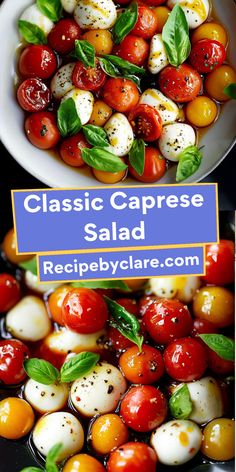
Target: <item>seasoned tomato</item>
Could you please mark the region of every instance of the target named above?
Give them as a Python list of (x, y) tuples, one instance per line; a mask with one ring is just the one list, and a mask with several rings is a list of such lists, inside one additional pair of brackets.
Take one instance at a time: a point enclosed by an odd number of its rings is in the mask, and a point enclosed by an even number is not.
[(26, 373), (23, 367), (24, 360), (30, 356), (28, 347), (19, 340), (13, 339), (8, 340), (4, 340), (0, 341), (0, 381), (6, 384), (6, 385), (17, 384), (23, 381), (26, 377)]
[(60, 134), (57, 126), (55, 117), (53, 113), (45, 111), (35, 113), (27, 117), (25, 123), (25, 130), (27, 137), (32, 144), (37, 147), (41, 149), (50, 149), (56, 146), (60, 138)]
[(110, 107), (115, 109), (116, 111), (125, 113), (130, 111), (139, 101), (139, 93), (136, 85), (132, 81), (128, 79), (118, 78), (111, 78), (106, 81), (104, 88), (103, 95), (104, 100)]
[(197, 71), (190, 66), (184, 63), (178, 67), (168, 66), (160, 72), (159, 81), (160, 88), (162, 93), (174, 101), (182, 103), (190, 101), (194, 99), (199, 93), (201, 89), (202, 85), (202, 81), (201, 77)]
[(60, 155), (64, 162), (65, 162), (69, 165), (75, 167), (81, 167), (85, 165), (85, 164), (82, 158), (81, 149), (85, 148), (89, 148), (91, 147), (87, 141), (82, 133), (79, 133), (75, 135), (67, 138), (66, 138), (61, 142), (59, 151)]
[(65, 18), (67, 19), (62, 19), (58, 21), (50, 32), (48, 36), (48, 43), (54, 50), (60, 54), (67, 54), (73, 50), (75, 46), (75, 40), (80, 39), (81, 31), (79, 26), (73, 19)]
[(111, 54), (113, 47), (113, 38), (111, 32), (107, 30), (97, 29), (93, 29), (95, 30), (90, 30), (84, 33), (83, 38), (83, 39), (88, 41), (88, 42), (94, 46), (97, 55), (107, 54)]
[(10, 397), (3, 399), (0, 403), (0, 436), (1, 436), (7, 439), (13, 439), (15, 440), (23, 437), (29, 433), (33, 426), (34, 422), (34, 415), (33, 410), (29, 403), (22, 399), (14, 397)]
[(56, 70), (57, 66), (57, 62), (56, 57), (54, 53), (51, 48), (45, 45), (31, 45), (26, 47), (21, 54), (19, 61), (19, 71), (22, 77), (27, 78), (38, 77), (36, 78), (46, 79), (50, 78)]
[(207, 354), (205, 349), (200, 342), (193, 338), (183, 338), (172, 342), (165, 350), (164, 354), (164, 358), (165, 368), (169, 376), (178, 381), (183, 382), (188, 382), (200, 379), (204, 373), (207, 367)]
[(0, 273), (0, 313), (5, 312), (9, 310), (19, 301), (20, 297), (20, 288), (19, 284), (16, 279), (12, 276), (6, 273), (2, 273), (1, 275)]
[(14, 264), (18, 264), (21, 262), (28, 260), (32, 258), (32, 255), (20, 255), (16, 254), (16, 240), (15, 233), (13, 228), (11, 228), (7, 233), (4, 238), (2, 245), (2, 248), (6, 257), (10, 262)]
[(120, 298), (116, 300), (116, 302), (126, 309), (128, 312), (133, 314), (136, 316), (138, 316), (138, 307), (137, 302), (135, 299), (127, 298)]
[(149, 46), (147, 42), (142, 38), (132, 34), (128, 34), (122, 41), (119, 45), (114, 47), (113, 53), (126, 60), (138, 66), (142, 66), (148, 58), (149, 52)]
[(93, 449), (100, 455), (108, 455), (111, 451), (125, 443), (128, 439), (129, 433), (127, 428), (120, 417), (116, 414), (105, 414), (98, 417), (92, 425), (91, 430), (91, 444)]
[(208, 39), (217, 41), (223, 45), (224, 46), (226, 46), (228, 41), (228, 36), (226, 31), (223, 26), (217, 23), (213, 22), (207, 22), (205, 23), (204, 23), (194, 30), (192, 34), (191, 39), (192, 44), (194, 44), (198, 41), (202, 40), (203, 39)]
[(221, 240), (219, 244), (212, 244), (206, 246), (206, 275), (202, 277), (205, 283), (220, 286), (230, 284), (234, 282), (235, 269), (234, 268), (234, 243), (229, 240)]
[(153, 9), (157, 17), (158, 21), (158, 23), (156, 33), (162, 33), (163, 28), (168, 19), (169, 15), (171, 11), (168, 7), (164, 6), (157, 6), (157, 7)]
[(105, 468), (104, 467), (98, 460), (91, 456), (87, 454), (78, 454), (73, 456), (66, 462), (66, 463), (63, 468), (63, 472), (105, 472)]
[(212, 323), (207, 320), (199, 318), (195, 318), (193, 322), (193, 329), (191, 333), (191, 336), (197, 336), (200, 334), (209, 334), (218, 333), (218, 330), (216, 326)]
[(232, 293), (228, 289), (221, 287), (212, 287), (203, 287), (195, 294), (193, 302), (193, 312), (196, 317), (209, 321), (219, 328), (230, 326), (234, 321), (234, 297)]
[(162, 356), (159, 350), (153, 347), (147, 345), (143, 345), (141, 352), (137, 346), (128, 348), (121, 356), (119, 360), (119, 365), (124, 375), (128, 381), (132, 383), (151, 384), (158, 381), (164, 373), (164, 364)]
[(46, 85), (40, 80), (35, 78), (27, 79), (19, 86), (17, 93), (17, 98), (20, 105), (23, 110), (30, 112), (41, 111), (46, 109), (50, 103), (51, 95), (50, 91)]
[(203, 73), (207, 74), (216, 69), (222, 65), (226, 58), (226, 51), (224, 46), (220, 43), (214, 40), (206, 39), (202, 39), (194, 44), (191, 51), (189, 59), (191, 64), (199, 73)]
[(223, 102), (227, 101), (231, 98), (224, 93), (224, 89), (229, 85), (236, 82), (236, 73), (233, 68), (227, 65), (223, 65), (206, 76), (204, 85), (207, 92), (209, 96), (218, 101)]
[(95, 91), (101, 88), (104, 84), (106, 80), (106, 75), (100, 66), (99, 62), (96, 58), (95, 67), (87, 67), (80, 61), (77, 62), (74, 68), (72, 75), (72, 81), (75, 86), (76, 87), (83, 90)]
[(193, 125), (199, 127), (205, 127), (210, 125), (214, 122), (216, 118), (218, 113), (218, 109), (216, 103), (208, 97), (204, 96), (199, 96), (195, 98), (195, 99), (188, 103), (185, 111), (187, 120)]
[(48, 299), (48, 303), (50, 314), (53, 320), (57, 323), (61, 325), (63, 325), (62, 314), (62, 304), (65, 297), (71, 290), (71, 287), (68, 285), (61, 285), (53, 291), (50, 295)]
[(97, 100), (94, 104), (92, 114), (90, 118), (89, 123), (90, 123), (96, 126), (101, 126), (102, 128), (111, 116), (112, 114), (112, 109), (105, 102), (101, 100)]
[(125, 177), (127, 173), (127, 169), (115, 172), (110, 172), (98, 170), (93, 168), (92, 171), (95, 178), (99, 181), (106, 184), (113, 184), (122, 181)]
[(108, 472), (139, 472), (141, 471), (156, 472), (157, 457), (155, 452), (152, 448), (145, 444), (141, 442), (131, 442), (123, 445), (119, 448), (112, 452), (110, 456), (107, 464), (107, 468)]
[(158, 21), (156, 13), (152, 9), (145, 5), (138, 5), (138, 18), (136, 23), (133, 29), (132, 30), (132, 34), (139, 36), (145, 39), (150, 39), (156, 33), (158, 24)]
[(145, 154), (144, 171), (141, 176), (137, 173), (129, 162), (129, 172), (136, 180), (147, 183), (152, 183), (158, 181), (165, 173), (167, 169), (167, 162), (165, 158), (161, 154), (159, 150), (153, 147), (145, 147)]
[(209, 458), (218, 461), (227, 461), (234, 458), (235, 452), (235, 424), (233, 420), (226, 418), (218, 418), (220, 419), (215, 419), (206, 425), (203, 431), (203, 440), (201, 450), (204, 455)]
[(211, 349), (207, 347), (207, 355), (208, 365), (209, 367), (212, 371), (213, 372), (218, 375), (226, 375), (230, 374), (234, 372), (234, 362), (229, 360), (226, 360), (222, 358), (216, 353)]
[(125, 350), (130, 347), (134, 345), (130, 340), (122, 335), (116, 328), (110, 327), (108, 330), (108, 341), (112, 348), (113, 349), (118, 351), (123, 350)]
[(156, 109), (149, 105), (145, 104), (140, 104), (131, 110), (128, 118), (135, 133), (137, 137), (143, 139), (147, 142), (155, 141), (161, 136), (162, 128), (162, 120), (160, 115)]

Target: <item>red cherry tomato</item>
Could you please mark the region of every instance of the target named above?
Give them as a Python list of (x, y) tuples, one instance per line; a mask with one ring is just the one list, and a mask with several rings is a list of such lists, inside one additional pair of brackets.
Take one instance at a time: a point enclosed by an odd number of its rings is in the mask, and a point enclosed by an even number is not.
[(110, 456), (107, 464), (107, 468), (108, 472), (142, 472), (140, 471), (156, 472), (157, 457), (155, 452), (152, 448), (145, 444), (140, 442), (131, 442), (125, 444), (118, 448), (113, 451)]
[(134, 346), (134, 343), (127, 338), (122, 335), (116, 328), (110, 327), (108, 330), (108, 337), (109, 345), (111, 345), (112, 349), (116, 350), (117, 351), (122, 351), (132, 346)]
[(121, 356), (119, 360), (119, 365), (124, 375), (130, 383), (134, 383), (151, 384), (158, 381), (162, 377), (164, 373), (164, 364), (162, 356), (159, 350), (153, 347), (147, 345), (143, 345), (141, 353), (137, 346), (129, 347)]
[(147, 142), (155, 141), (161, 136), (162, 130), (162, 120), (160, 115), (156, 109), (149, 105), (145, 104), (140, 104), (131, 110), (128, 118), (134, 131), (138, 138), (144, 139)]
[(209, 73), (221, 66), (226, 59), (226, 49), (222, 44), (217, 41), (209, 39), (204, 39), (197, 41), (193, 46), (189, 58), (191, 65), (200, 73)]
[(119, 45), (113, 48), (113, 54), (117, 55), (123, 59), (128, 61), (133, 64), (139, 66), (143, 66), (148, 57), (149, 53), (149, 46), (147, 42), (142, 38), (138, 36), (132, 35), (134, 34), (129, 34), (123, 39)]
[(212, 372), (213, 372), (218, 375), (227, 375), (233, 372), (234, 372), (234, 362), (229, 360), (222, 359), (219, 355), (209, 348), (207, 346), (207, 357), (208, 365)]
[(33, 112), (45, 110), (48, 106), (51, 98), (51, 94), (49, 89), (41, 80), (34, 78), (26, 79), (19, 87), (17, 93), (17, 98), (21, 108), (29, 112)]
[(82, 133), (79, 133), (74, 136), (65, 139), (61, 142), (60, 146), (60, 150), (59, 150), (61, 158), (69, 165), (75, 167), (81, 167), (85, 165), (84, 160), (83, 162), (82, 156), (81, 149), (85, 148), (89, 148), (91, 147), (87, 141), (86, 140)]
[(57, 68), (57, 60), (55, 55), (51, 48), (45, 45), (30, 45), (24, 49), (20, 57), (19, 62), (19, 69), (20, 75), (26, 78), (30, 78), (35, 77), (43, 79), (48, 79), (53, 75)]
[(204, 373), (207, 367), (207, 354), (205, 349), (200, 342), (193, 338), (184, 338), (174, 341), (168, 345), (164, 352), (164, 361), (166, 370), (169, 376), (178, 381), (183, 382), (188, 382), (200, 379)]
[(221, 286), (233, 283), (235, 274), (234, 269), (234, 243), (229, 240), (221, 240), (219, 244), (212, 244), (206, 246), (206, 275), (202, 278), (207, 284), (211, 284)]
[(145, 156), (144, 171), (142, 175), (140, 176), (131, 165), (129, 162), (129, 172), (136, 180), (147, 183), (152, 183), (158, 181), (165, 173), (167, 169), (167, 164), (165, 159), (160, 153), (158, 149), (151, 147), (145, 147)]
[(60, 138), (60, 134), (56, 124), (56, 120), (54, 114), (50, 112), (45, 111), (43, 112), (38, 112), (31, 115), (26, 119), (25, 124), (25, 130), (27, 137), (32, 144), (37, 147), (41, 149), (50, 149), (56, 146)]
[(199, 318), (195, 318), (195, 319), (193, 323), (193, 329), (191, 333), (191, 336), (196, 336), (200, 334), (209, 334), (218, 333), (218, 331), (217, 327), (207, 320)]
[(158, 389), (152, 386), (142, 385), (144, 386), (136, 386), (131, 388), (126, 394), (121, 402), (120, 410), (120, 414), (127, 426), (138, 432), (147, 432), (154, 429), (163, 423), (167, 415), (167, 402), (162, 392)]
[(93, 290), (85, 288), (75, 288), (68, 293), (65, 297), (62, 304), (62, 315), (65, 326), (81, 334), (87, 334), (97, 332), (103, 328), (108, 318), (108, 312), (106, 304), (103, 298)]
[(156, 296), (143, 296), (139, 301), (139, 313), (141, 317), (143, 317), (147, 309), (157, 298)]
[(145, 0), (145, 4), (146, 3), (149, 5), (153, 6), (157, 6), (161, 5), (167, 1), (165, 0)]
[(19, 301), (20, 297), (20, 287), (16, 279), (12, 276), (6, 273), (2, 273), (1, 275), (0, 273), (0, 313), (5, 312), (9, 310)]
[(70, 19), (61, 19), (55, 25), (48, 35), (48, 42), (50, 46), (60, 54), (67, 54), (73, 50), (75, 46), (75, 40), (79, 39), (81, 35), (81, 30), (78, 24), (74, 20)]
[(135, 299), (125, 298), (120, 298), (115, 301), (122, 306), (124, 308), (130, 313), (136, 316), (138, 316), (138, 308), (137, 303)]
[(106, 75), (102, 69), (100, 65), (98, 60), (96, 58), (95, 67), (86, 67), (82, 62), (78, 61), (75, 66), (73, 70), (72, 77), (72, 81), (75, 86), (76, 87), (83, 90), (95, 91), (101, 88), (104, 84), (106, 80)]
[(202, 81), (201, 77), (197, 71), (187, 64), (183, 64), (178, 67), (168, 66), (160, 72), (159, 79), (159, 84), (160, 88), (164, 95), (165, 95), (174, 101), (182, 103), (190, 101), (194, 99), (199, 93), (201, 89), (202, 85)]
[(158, 299), (149, 306), (145, 312), (143, 320), (146, 328), (151, 337), (159, 344), (170, 344), (173, 340), (187, 336), (191, 333), (193, 322), (187, 306), (175, 299), (166, 299)]
[(23, 367), (23, 363), (26, 358), (29, 358), (30, 355), (28, 347), (20, 341), (15, 339), (5, 340), (0, 341), (0, 381), (7, 385), (17, 384), (23, 381), (26, 377), (26, 373)]
[(139, 101), (139, 93), (136, 85), (132, 81), (128, 79), (118, 78), (111, 78), (106, 81), (104, 88), (103, 97), (105, 103), (119, 112), (125, 113), (130, 111)]
[(150, 39), (156, 32), (158, 24), (158, 20), (156, 15), (154, 11), (152, 9), (145, 5), (138, 5), (138, 18), (136, 23), (133, 29), (132, 30), (132, 34), (139, 36), (145, 39)]

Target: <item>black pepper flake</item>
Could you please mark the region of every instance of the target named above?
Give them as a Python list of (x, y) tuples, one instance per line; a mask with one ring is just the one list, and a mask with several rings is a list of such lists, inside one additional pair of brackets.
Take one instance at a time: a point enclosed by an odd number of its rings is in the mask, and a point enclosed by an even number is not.
[(114, 389), (114, 386), (113, 385), (109, 385), (107, 393), (110, 394), (111, 394)]

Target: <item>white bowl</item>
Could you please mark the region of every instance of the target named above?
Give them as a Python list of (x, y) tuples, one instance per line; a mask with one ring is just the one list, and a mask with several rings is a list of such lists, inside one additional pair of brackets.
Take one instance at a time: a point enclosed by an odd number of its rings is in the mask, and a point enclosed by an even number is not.
[[(18, 163), (39, 180), (51, 187), (66, 187), (99, 186), (103, 185), (94, 179), (89, 169), (81, 170), (67, 166), (62, 160), (51, 152), (42, 151), (32, 146), (26, 138), (23, 129), (23, 113), (16, 101), (14, 86), (16, 51), (19, 40), (17, 25), (17, 21), (24, 8), (31, 4), (31, 0), (5, 0), (0, 8), (0, 36), (1, 58), (0, 103), (1, 108), (0, 119), (0, 137), (5, 146)], [(204, 145), (203, 154), (204, 158), (198, 171), (184, 182), (186, 183), (197, 182), (204, 178), (216, 168), (229, 152), (235, 141), (236, 108), (235, 103), (232, 99), (225, 104), (217, 122), (202, 135), (200, 146)], [(230, 37), (229, 60), (236, 68), (236, 50), (234, 42), (236, 27), (236, 5), (234, 0), (212, 0), (214, 10), (222, 23), (226, 26)], [(175, 183), (176, 166), (172, 166), (158, 183), (165, 184)], [(126, 179), (124, 183), (135, 182), (130, 179)]]

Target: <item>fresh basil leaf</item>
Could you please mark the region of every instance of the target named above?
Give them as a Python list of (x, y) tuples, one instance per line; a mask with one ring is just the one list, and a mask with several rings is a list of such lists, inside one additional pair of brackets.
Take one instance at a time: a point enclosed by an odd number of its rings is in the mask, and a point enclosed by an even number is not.
[(126, 74), (125, 73), (124, 78), (125, 78), (134, 82), (138, 88), (140, 92), (142, 92), (141, 87), (141, 80), (138, 76)]
[(107, 136), (107, 135), (104, 129), (98, 126), (88, 124), (88, 125), (83, 126), (83, 132), (87, 141), (93, 146), (105, 147), (109, 146), (109, 142)]
[(73, 99), (71, 98), (61, 102), (60, 106), (57, 113), (57, 122), (59, 130), (62, 136), (63, 137), (75, 135), (81, 128), (82, 124), (77, 112), (75, 103)]
[(28, 467), (27, 467), (21, 470), (20, 472), (43, 472), (43, 469), (36, 467), (30, 466)]
[(180, 155), (176, 174), (176, 181), (178, 182), (182, 181), (186, 179), (195, 173), (199, 167), (201, 163), (202, 158), (202, 154), (199, 149), (195, 146), (189, 146), (185, 150), (184, 149)]
[(24, 361), (24, 369), (29, 377), (36, 381), (45, 385), (49, 385), (59, 380), (60, 375), (58, 369), (54, 367), (51, 363), (42, 359), (35, 358), (31, 358)]
[(76, 40), (75, 43), (75, 52), (74, 54), (76, 58), (82, 62), (85, 66), (86, 67), (95, 67), (95, 50), (94, 46), (87, 41), (85, 40)]
[(135, 170), (140, 176), (143, 175), (145, 162), (145, 144), (143, 140), (141, 139), (134, 139), (132, 147), (129, 153), (129, 161), (132, 166)]
[(98, 281), (78, 282), (73, 282), (71, 285), (72, 287), (77, 288), (83, 287), (93, 289), (119, 289), (128, 292), (132, 291), (131, 290), (125, 282), (120, 280), (98, 280)]
[(24, 20), (18, 20), (18, 28), (20, 33), (27, 42), (31, 44), (47, 44), (47, 39), (45, 34), (44, 31), (34, 24)]
[(191, 49), (191, 44), (189, 34), (189, 28), (184, 11), (178, 3), (173, 9), (170, 14), (166, 23), (163, 28), (162, 34), (162, 38), (169, 61), (171, 65), (177, 67), (184, 62), (188, 57), (190, 53)]
[(64, 363), (61, 369), (61, 382), (71, 382), (87, 374), (96, 365), (100, 358), (100, 355), (95, 353), (89, 352), (82, 352), (72, 357), (68, 361)]
[(33, 275), (37, 275), (37, 262), (36, 257), (33, 257), (32, 259), (21, 262), (18, 264), (19, 266), (20, 267), (26, 271), (30, 271)]
[(145, 69), (135, 65), (126, 60), (123, 59), (118, 56), (112, 55), (104, 55), (102, 58), (107, 60), (120, 71), (121, 74), (136, 75), (136, 74), (145, 75), (146, 73)]
[(179, 419), (188, 419), (192, 411), (193, 406), (190, 398), (190, 394), (188, 388), (186, 384), (183, 384), (171, 397), (169, 401), (169, 406), (171, 414), (174, 418)]
[(142, 346), (144, 339), (142, 335), (140, 335), (140, 325), (137, 319), (134, 315), (130, 313), (117, 303), (109, 298), (105, 296), (104, 298), (107, 304), (110, 313), (112, 317), (110, 320), (110, 325), (115, 328), (118, 329), (121, 334), (138, 346), (140, 350)]
[(113, 77), (119, 77), (120, 74), (118, 69), (107, 59), (103, 57), (99, 57), (98, 59), (101, 67), (102, 69), (108, 76)]
[(37, 0), (36, 4), (37, 4), (38, 9), (53, 22), (57, 22), (60, 18), (62, 13), (62, 5), (60, 0)]
[(61, 443), (57, 443), (49, 450), (48, 455), (47, 453), (45, 468), (46, 466), (46, 472), (58, 472), (59, 470), (56, 464), (56, 462), (59, 456), (59, 454), (63, 446), (63, 444)]
[(234, 361), (235, 357), (235, 343), (232, 339), (225, 336), (221, 334), (202, 334), (198, 336), (206, 343), (208, 347), (214, 351), (218, 356), (225, 360), (232, 361)]
[(91, 149), (87, 148), (84, 148), (81, 150), (82, 158), (85, 163), (93, 168), (107, 172), (118, 172), (123, 170), (127, 168), (127, 165), (117, 156), (104, 149), (104, 148), (95, 147)]
[(225, 94), (231, 98), (232, 99), (236, 99), (236, 83), (233, 83), (224, 88), (224, 94)]
[(138, 7), (137, 3), (131, 3), (131, 4), (118, 18), (114, 26), (113, 31), (113, 36), (115, 44), (119, 44), (127, 35), (134, 27), (137, 21), (138, 17)]

